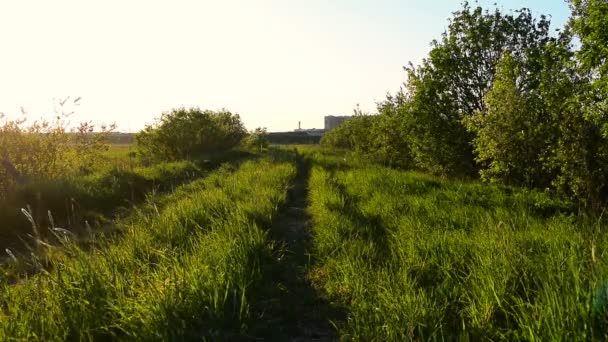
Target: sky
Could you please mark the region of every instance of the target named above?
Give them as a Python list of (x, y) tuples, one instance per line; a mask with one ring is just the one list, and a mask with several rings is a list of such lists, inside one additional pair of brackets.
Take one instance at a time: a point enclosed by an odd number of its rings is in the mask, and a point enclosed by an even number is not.
[[(240, 115), (247, 128), (267, 127), (269, 131), (295, 130), (300, 120), (303, 128), (322, 128), (324, 115), (350, 115), (358, 103), (363, 111), (374, 111), (376, 102), (381, 101), (387, 92), (395, 92), (405, 80), (404, 65), (420, 62), (429, 51), (431, 40), (438, 38), (446, 28), (451, 13), (460, 8), (461, 0), (202, 0), (197, 1), (113, 0), (98, 1), (78, 0), (0, 0), (0, 111), (8, 117), (17, 117), (22, 106), (32, 119), (52, 116), (57, 101), (68, 96), (81, 98), (71, 121), (92, 121), (96, 123), (117, 123), (119, 131), (134, 132), (153, 122), (162, 112), (181, 106), (218, 110), (225, 108)], [(562, 27), (569, 14), (568, 6), (561, 0), (479, 0), (483, 7), (494, 8), (494, 3), (506, 10), (528, 6), (535, 14), (551, 14), (554, 28)]]

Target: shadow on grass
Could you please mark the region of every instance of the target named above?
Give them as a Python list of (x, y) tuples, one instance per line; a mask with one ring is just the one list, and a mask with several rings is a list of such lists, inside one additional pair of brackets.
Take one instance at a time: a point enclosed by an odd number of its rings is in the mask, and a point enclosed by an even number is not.
[(363, 240), (370, 247), (364, 252), (366, 260), (371, 264), (377, 266), (381, 266), (387, 261), (390, 254), (389, 238), (389, 234), (380, 215), (369, 213), (363, 213), (360, 209), (359, 198), (348, 193), (345, 185), (332, 178), (332, 187), (344, 200), (344, 206), (338, 205), (327, 204), (329, 210), (344, 213), (346, 219), (340, 232), (341, 238), (345, 241), (351, 241), (357, 239)]

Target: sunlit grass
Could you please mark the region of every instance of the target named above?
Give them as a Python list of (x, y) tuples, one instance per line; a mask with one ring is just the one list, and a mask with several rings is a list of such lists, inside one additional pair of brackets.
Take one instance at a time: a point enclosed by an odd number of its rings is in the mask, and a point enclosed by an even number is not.
[(204, 337), (226, 339), (239, 334), (248, 320), (249, 293), (261, 276), (260, 267), (270, 258), (272, 245), (267, 241), (265, 229), (271, 222), (280, 204), (285, 200), (287, 188), (295, 174), (293, 163), (264, 160), (244, 163), (237, 171), (225, 167), (177, 191), (165, 208), (158, 212), (152, 211), (122, 227), (124, 233), (118, 241), (103, 246), (95, 251), (83, 251), (70, 244), (63, 247), (67, 252), (65, 258), (58, 258), (43, 272), (14, 285), (5, 285), (1, 294), (0, 339), (54, 340), (119, 338), (140, 340), (199, 339)]
[(603, 225), (594, 219), (575, 216), (571, 204), (548, 193), (485, 185), (477, 182), (457, 182), (444, 180), (417, 173), (399, 171), (354, 161), (350, 162), (342, 157), (310, 151), (308, 157), (313, 165), (310, 182), (310, 211), (314, 219), (315, 251), (320, 263), (313, 273), (316, 284), (349, 313), (346, 321), (338, 324), (341, 335), (363, 340), (454, 339), (459, 336), (473, 340), (488, 339), (523, 340), (575, 340), (604, 339), (606, 300), (596, 293), (607, 276), (604, 252), (608, 247), (608, 239), (602, 231)]
[[(451, 181), (415, 172), (406, 172), (373, 165), (350, 154), (311, 147), (298, 147), (296, 152), (305, 158), (299, 167), (311, 167), (306, 201), (312, 220), (313, 245), (306, 276), (329, 304), (347, 314), (334, 322), (342, 339), (367, 340), (604, 340), (608, 308), (606, 252), (608, 245), (601, 218), (579, 214), (570, 202), (546, 192), (483, 184), (471, 181)], [(54, 239), (54, 246), (39, 246), (49, 254), (49, 259), (25, 259), (37, 270), (13, 281), (4, 281), (0, 298), (0, 339), (42, 340), (105, 339), (144, 340), (232, 340), (253, 337), (259, 327), (272, 326), (263, 312), (265, 302), (284, 299), (259, 296), (272, 280), (278, 250), (282, 248), (268, 233), (296, 177), (295, 151), (289, 147), (243, 163), (231, 163), (163, 193), (150, 193), (122, 219), (112, 220), (118, 235), (98, 236), (85, 249), (74, 237)], [(183, 165), (161, 164), (149, 168), (135, 169), (142, 178), (156, 179), (180, 174)], [(104, 177), (89, 175), (93, 193), (115, 185), (98, 186)], [(130, 178), (116, 174), (117, 189)], [(130, 179), (137, 188), (146, 188), (135, 179)]]

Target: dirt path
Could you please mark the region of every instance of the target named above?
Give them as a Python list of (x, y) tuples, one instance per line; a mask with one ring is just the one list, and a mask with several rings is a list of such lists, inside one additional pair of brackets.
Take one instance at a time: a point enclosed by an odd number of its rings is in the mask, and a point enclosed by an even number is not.
[(298, 342), (309, 341), (332, 341), (339, 340), (330, 322), (340, 316), (339, 312), (323, 300), (311, 284), (308, 278), (308, 270), (314, 261), (311, 256), (312, 245), (311, 226), (311, 219), (306, 211), (308, 196), (308, 179), (309, 167), (302, 158), (298, 155), (298, 174), (285, 208), (276, 220), (270, 232), (270, 236), (279, 247), (276, 263), (272, 268), (267, 282), (269, 299), (263, 301), (256, 311), (260, 320), (267, 322), (257, 338)]

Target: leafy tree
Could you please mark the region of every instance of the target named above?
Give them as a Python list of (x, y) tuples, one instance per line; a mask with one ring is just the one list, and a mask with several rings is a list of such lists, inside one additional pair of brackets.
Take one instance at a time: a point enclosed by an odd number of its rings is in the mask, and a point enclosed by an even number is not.
[(349, 149), (357, 153), (380, 163), (391, 166), (406, 168), (412, 167), (411, 153), (406, 138), (407, 132), (399, 113), (403, 99), (403, 94), (393, 97), (388, 96), (387, 100), (378, 104), (379, 115), (370, 115), (362, 112), (358, 109), (355, 110), (355, 116), (349, 120), (325, 134), (321, 141), (323, 145), (332, 147)]
[(580, 46), (570, 66), (576, 73), (575, 87), (572, 87), (572, 92), (566, 103), (567, 113), (560, 122), (560, 139), (556, 149), (555, 164), (560, 166), (560, 173), (556, 183), (562, 190), (578, 199), (582, 203), (598, 209), (608, 201), (608, 57), (608, 3), (601, 0), (570, 0), (572, 15), (567, 29), (580, 40)]
[(390, 166), (405, 168), (412, 168), (414, 165), (410, 146), (408, 142), (409, 128), (405, 123), (401, 114), (402, 110), (406, 109), (405, 96), (401, 91), (394, 96), (388, 95), (386, 100), (378, 104), (378, 109), (379, 115), (376, 116), (370, 129), (372, 141), (371, 148), (374, 159)]
[(542, 15), (537, 21), (528, 9), (523, 9), (511, 14), (503, 14), (498, 9), (493, 12), (485, 11), (480, 7), (471, 8), (466, 1), (461, 10), (454, 13), (447, 30), (439, 41), (433, 41), (430, 55), (418, 68), (411, 65), (405, 69), (408, 74), (407, 87), (409, 99), (409, 109), (404, 112), (406, 121), (411, 128), (412, 133), (410, 143), (416, 163), (421, 167), (438, 174), (472, 175), (475, 171), (475, 165), (471, 143), (473, 136), (462, 123), (463, 118), (486, 110), (484, 99), (493, 84), (497, 65), (505, 50), (517, 58), (526, 54), (528, 50), (535, 50), (549, 41), (549, 20)]
[(477, 160), (482, 166), (480, 173), (482, 179), (495, 182), (499, 181), (509, 184), (525, 185), (531, 187), (545, 187), (550, 185), (555, 175), (555, 169), (550, 162), (554, 152), (552, 148), (557, 143), (558, 133), (558, 122), (562, 117), (562, 111), (555, 105), (563, 99), (557, 97), (553, 82), (557, 82), (560, 70), (556, 70), (557, 61), (551, 54), (552, 47), (548, 47), (519, 60), (507, 52), (497, 67), (497, 73), (491, 89), (485, 97), (486, 111), (479, 111), (463, 120), (469, 129), (476, 134), (473, 140)]
[[(537, 187), (554, 186), (586, 205), (598, 208), (608, 202), (608, 32), (608, 3), (604, 0), (569, 0), (573, 16), (564, 31), (554, 38), (549, 35), (550, 20), (543, 16), (534, 18), (528, 8), (505, 14), (497, 10), (490, 12), (464, 4), (462, 9), (455, 13), (441, 39), (433, 42), (431, 52), (421, 65), (405, 67), (408, 76), (404, 91), (378, 105), (379, 115), (361, 115), (326, 134), (321, 142), (336, 147), (348, 148), (382, 162), (402, 167), (419, 167), (440, 175), (474, 175), (478, 169), (484, 180)], [(572, 44), (576, 36), (581, 44)]]
[(473, 154), (468, 143), (472, 140), (472, 135), (465, 130), (460, 121), (461, 117), (455, 102), (441, 94), (449, 91), (447, 83), (437, 80), (431, 71), (433, 67), (425, 60), (425, 65), (416, 69), (410, 69), (407, 85), (410, 96), (408, 105), (400, 110), (404, 122), (411, 134), (408, 138), (408, 142), (411, 147), (414, 160), (417, 166), (432, 173), (441, 175), (472, 174), (474, 170)]
[(195, 108), (179, 108), (162, 114), (160, 118), (154, 124), (146, 126), (144, 130), (136, 135), (136, 143), (139, 153), (145, 157), (154, 160), (174, 160), (196, 158), (206, 154), (226, 151), (238, 145), (246, 135), (246, 131), (238, 115), (225, 110), (217, 112)]
[[(587, 72), (593, 86), (604, 92), (608, 91), (608, 29), (608, 3), (604, 0), (570, 0), (572, 14), (569, 25), (573, 32), (577, 35), (580, 40), (581, 46), (576, 56), (581, 65), (581, 70)], [(606, 105), (607, 98), (601, 94), (593, 93), (594, 96), (601, 95), (595, 99), (601, 107)], [(605, 107), (603, 112), (606, 113)]]
[(345, 149), (352, 149), (353, 147), (352, 141), (350, 135), (350, 126), (347, 121), (324, 134), (320, 141), (321, 145), (330, 147), (334, 148)]
[(321, 140), (321, 145), (330, 146), (336, 148), (342, 148), (349, 149), (361, 153), (365, 153), (369, 151), (371, 142), (370, 129), (373, 117), (365, 114), (360, 113), (352, 118), (344, 122), (337, 127), (325, 133)]
[(259, 149), (260, 153), (264, 149), (268, 147), (269, 143), (267, 130), (266, 128), (258, 127), (254, 131), (250, 132), (245, 140), (245, 145), (251, 148)]

